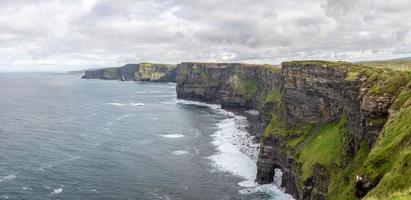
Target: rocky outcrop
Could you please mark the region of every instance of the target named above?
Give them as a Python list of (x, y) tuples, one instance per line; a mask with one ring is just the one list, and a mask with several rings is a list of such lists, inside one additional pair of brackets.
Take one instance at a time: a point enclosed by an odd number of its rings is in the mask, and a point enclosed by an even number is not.
[(298, 188), (298, 165), (294, 158), (287, 155), (281, 148), (283, 142), (281, 137), (270, 137), (262, 140), (258, 157), (257, 168), (256, 182), (263, 184), (273, 183), (274, 169), (279, 168), (283, 173), (282, 182), (281, 187), (285, 188), (285, 192), (292, 195), (297, 199), (301, 196), (300, 188)]
[(327, 195), (329, 182), (329, 173), (326, 167), (320, 164), (317, 163), (312, 166), (313, 175), (311, 176), (306, 180), (304, 182), (302, 199), (311, 200), (325, 200), (327, 199)]
[(135, 74), (139, 69), (139, 64), (127, 64), (123, 66), (118, 68), (117, 73), (120, 80), (125, 81), (130, 81), (135, 80)]
[(175, 70), (175, 65), (163, 64), (141, 63), (139, 64), (127, 64), (121, 67), (117, 68), (116, 67), (100, 69), (92, 70), (86, 70), (82, 78), (85, 79), (101, 79), (110, 80), (133, 81), (131, 80), (138, 81), (167, 82), (175, 82), (176, 75)]

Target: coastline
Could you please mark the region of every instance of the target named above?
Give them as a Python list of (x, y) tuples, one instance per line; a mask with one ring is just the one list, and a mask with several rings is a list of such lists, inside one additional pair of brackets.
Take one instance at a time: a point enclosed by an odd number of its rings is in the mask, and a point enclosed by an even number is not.
[(232, 109), (223, 108), (221, 105), (215, 104), (211, 104), (204, 102), (179, 99), (176, 102), (184, 104), (205, 106), (215, 111), (217, 114), (226, 116), (227, 118), (220, 120), (217, 124), (218, 130), (210, 136), (213, 138), (211, 143), (216, 149), (217, 153), (205, 158), (210, 160), (214, 168), (221, 172), (225, 172), (242, 179), (238, 184), (241, 188), (238, 192), (244, 195), (259, 193), (270, 196), (268, 199), (279, 199), (290, 200), (295, 199), (290, 195), (285, 193), (283, 189), (277, 187), (274, 183), (261, 185), (255, 182), (257, 169), (257, 159), (260, 148), (259, 137), (249, 132), (251, 131), (250, 126), (253, 126), (252, 123), (256, 122), (255, 115), (249, 113), (250, 110)]

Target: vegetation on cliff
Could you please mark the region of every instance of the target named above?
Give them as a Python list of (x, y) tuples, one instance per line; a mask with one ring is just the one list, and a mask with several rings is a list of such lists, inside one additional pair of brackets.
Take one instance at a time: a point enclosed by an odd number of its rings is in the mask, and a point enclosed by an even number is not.
[(283, 64), (290, 65), (310, 66), (310, 65), (314, 66), (331, 67), (345, 67), (353, 65), (349, 62), (341, 61), (333, 61), (315, 60), (302, 60), (300, 61), (293, 61), (283, 62)]
[(374, 97), (391, 97), (390, 115), (388, 119), (382, 118), (369, 119), (369, 123), (383, 127), (375, 145), (370, 147), (366, 137), (362, 139), (360, 146), (353, 155), (346, 154), (349, 148), (349, 132), (346, 118), (343, 114), (338, 120), (322, 124), (312, 124), (296, 122), (290, 123), (284, 119), (283, 94), (279, 91), (271, 91), (265, 97), (263, 103), (274, 103), (277, 109), (270, 113), (271, 119), (264, 132), (264, 138), (275, 137), (280, 137), (282, 142), (282, 149), (291, 156), (297, 159), (301, 168), (300, 181), (298, 185), (302, 186), (303, 182), (313, 175), (313, 167), (317, 165), (325, 166), (329, 177), (328, 184), (328, 199), (358, 199), (356, 188), (357, 175), (370, 182), (369, 191), (364, 198), (372, 200), (377, 199), (411, 199), (411, 183), (409, 179), (411, 175), (411, 72), (379, 68), (362, 65), (355, 65), (344, 62), (312, 61), (292, 61), (284, 64), (300, 66), (343, 67), (347, 72), (345, 78), (346, 82), (356, 81), (364, 95)]
[(373, 67), (376, 68), (383, 68), (387, 69), (388, 68), (393, 70), (406, 71), (411, 71), (411, 58), (409, 57), (407, 58), (396, 59), (388, 60), (368, 61), (357, 62), (360, 64)]
[[(411, 175), (411, 72), (372, 67), (365, 65), (339, 61), (334, 62), (311, 60), (284, 62), (282, 70), (276, 66), (221, 63), (184, 63), (178, 70), (179, 81), (178, 90), (180, 97), (197, 99), (250, 109), (250, 105), (262, 112), (264, 120), (268, 123), (263, 134), (262, 142), (264, 151), (260, 152), (262, 159), (258, 168), (263, 172), (257, 175), (264, 184), (272, 180), (272, 166), (286, 169), (286, 180), (291, 182), (292, 194), (302, 195), (303, 190), (309, 190), (305, 195), (318, 195), (332, 199), (357, 199), (363, 197), (367, 199), (405, 199), (410, 196), (411, 183), (408, 179)], [(358, 179), (366, 180), (364, 190), (358, 187)], [(260, 178), (264, 176), (271, 176), (268, 178)]]
[(229, 80), (229, 83), (234, 90), (235, 91), (242, 96), (248, 100), (250, 100), (257, 95), (258, 85), (256, 81), (252, 79), (245, 79), (240, 76), (241, 75), (235, 74), (237, 75), (233, 75)]
[[(404, 96), (401, 98), (397, 98), (395, 106), (399, 107), (398, 111), (393, 113), (385, 125), (379, 137), (377, 142), (366, 159), (360, 171), (360, 175), (373, 183), (377, 183), (377, 186), (368, 193), (365, 199), (405, 199), (411, 197), (411, 182), (409, 179), (411, 176), (411, 98), (404, 102)], [(409, 86), (401, 92), (405, 96), (409, 95), (410, 90)]]
[(307, 138), (302, 144), (297, 153), (298, 160), (302, 163), (302, 179), (305, 180), (312, 174), (312, 166), (317, 163), (325, 166), (328, 170), (332, 169), (333, 165), (338, 164), (344, 149), (345, 138), (348, 133), (347, 124), (346, 126), (347, 121), (346, 117), (343, 117), (339, 120), (334, 122), (328, 123), (324, 125), (317, 131), (312, 132), (312, 136)]

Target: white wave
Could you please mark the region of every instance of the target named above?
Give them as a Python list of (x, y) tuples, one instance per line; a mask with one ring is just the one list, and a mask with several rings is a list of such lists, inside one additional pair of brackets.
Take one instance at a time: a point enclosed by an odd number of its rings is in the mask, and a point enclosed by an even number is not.
[(5, 195), (2, 195), (1, 198), (4, 199), (9, 199), (9, 196)]
[(180, 138), (185, 136), (181, 134), (163, 134), (165, 135), (161, 135), (161, 137), (168, 138)]
[(25, 190), (31, 190), (33, 189), (29, 186), (22, 186), (22, 189)]
[(131, 103), (128, 105), (135, 106), (143, 106), (146, 104), (142, 103)]
[(234, 113), (229, 112), (225, 112), (227, 111), (221, 109), (221, 105), (214, 104), (210, 104), (202, 102), (192, 101), (179, 99), (175, 101), (175, 103), (185, 105), (190, 105), (201, 106), (208, 107), (214, 109), (215, 109), (221, 112), (221, 114), (225, 114), (230, 115)]
[[(252, 158), (255, 158), (256, 152), (258, 149), (258, 145), (253, 143), (252, 140), (245, 142), (240, 141), (243, 140), (247, 140), (248, 133), (236, 127), (236, 120), (244, 120), (244, 117), (237, 116), (222, 120), (218, 125), (218, 131), (212, 135), (213, 139), (212, 143), (218, 150), (217, 154), (213, 155), (209, 157), (212, 161), (213, 165), (217, 168), (222, 171), (228, 172), (234, 175), (242, 178), (246, 180), (250, 180), (254, 181), (257, 169), (255, 160)], [(257, 146), (253, 148), (247, 148), (246, 143), (252, 146)]]
[(149, 91), (149, 93), (161, 93), (161, 91)]
[(54, 189), (53, 192), (49, 193), (53, 195), (55, 194), (58, 194), (62, 192), (63, 192), (63, 190), (62, 185), (61, 187)]
[(95, 193), (99, 193), (100, 192), (96, 189), (92, 189), (88, 191)]
[(251, 194), (260, 193), (268, 194), (271, 198), (270, 199), (292, 200), (295, 199), (290, 195), (285, 193), (276, 186), (277, 185), (271, 184), (266, 184), (262, 185), (257, 185), (242, 189), (238, 192), (241, 194), (247, 195)]
[(171, 152), (172, 154), (177, 155), (184, 155), (190, 153), (188, 151), (182, 150), (178, 150)]
[(256, 110), (246, 110), (248, 111), (244, 111), (244, 113), (248, 113), (247, 114), (256, 116), (260, 114), (260, 112)]
[(119, 103), (105, 103), (108, 105), (120, 106), (124, 106), (127, 104)]
[(138, 94), (147, 94), (149, 92), (143, 91), (138, 91), (134, 93)]
[[(254, 138), (245, 131), (245, 127), (247, 126), (247, 121), (245, 117), (239, 116), (231, 112), (221, 109), (221, 106), (199, 103), (195, 103), (193, 104), (205, 105), (215, 109), (221, 114), (228, 116), (228, 118), (222, 120), (217, 124), (218, 130), (212, 135), (213, 139), (212, 144), (217, 148), (217, 154), (208, 157), (212, 162), (213, 165), (217, 170), (227, 172), (243, 179), (238, 185), (244, 188), (238, 191), (241, 194), (248, 194), (261, 193), (268, 194), (271, 198), (276, 199), (289, 200), (293, 199), (291, 195), (286, 194), (280, 190), (275, 184), (260, 185), (255, 182), (257, 168), (256, 163), (259, 150), (259, 145), (254, 142)], [(191, 102), (187, 104), (192, 104)]]
[(5, 181), (12, 180), (16, 178), (16, 175), (14, 174), (9, 174), (11, 175), (1, 176), (0, 179), (0, 183)]

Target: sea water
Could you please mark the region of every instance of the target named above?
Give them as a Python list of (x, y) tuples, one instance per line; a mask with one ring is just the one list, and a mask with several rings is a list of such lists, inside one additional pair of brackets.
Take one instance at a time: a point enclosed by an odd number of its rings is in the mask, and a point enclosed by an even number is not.
[(80, 75), (64, 74), (0, 74), (0, 199), (166, 199), (292, 199), (272, 184), (261, 186), (254, 183), (256, 171), (256, 156), (259, 148), (245, 130), (246, 119), (224, 110), (219, 106), (176, 99), (175, 83), (149, 83), (91, 80), (81, 80)]

